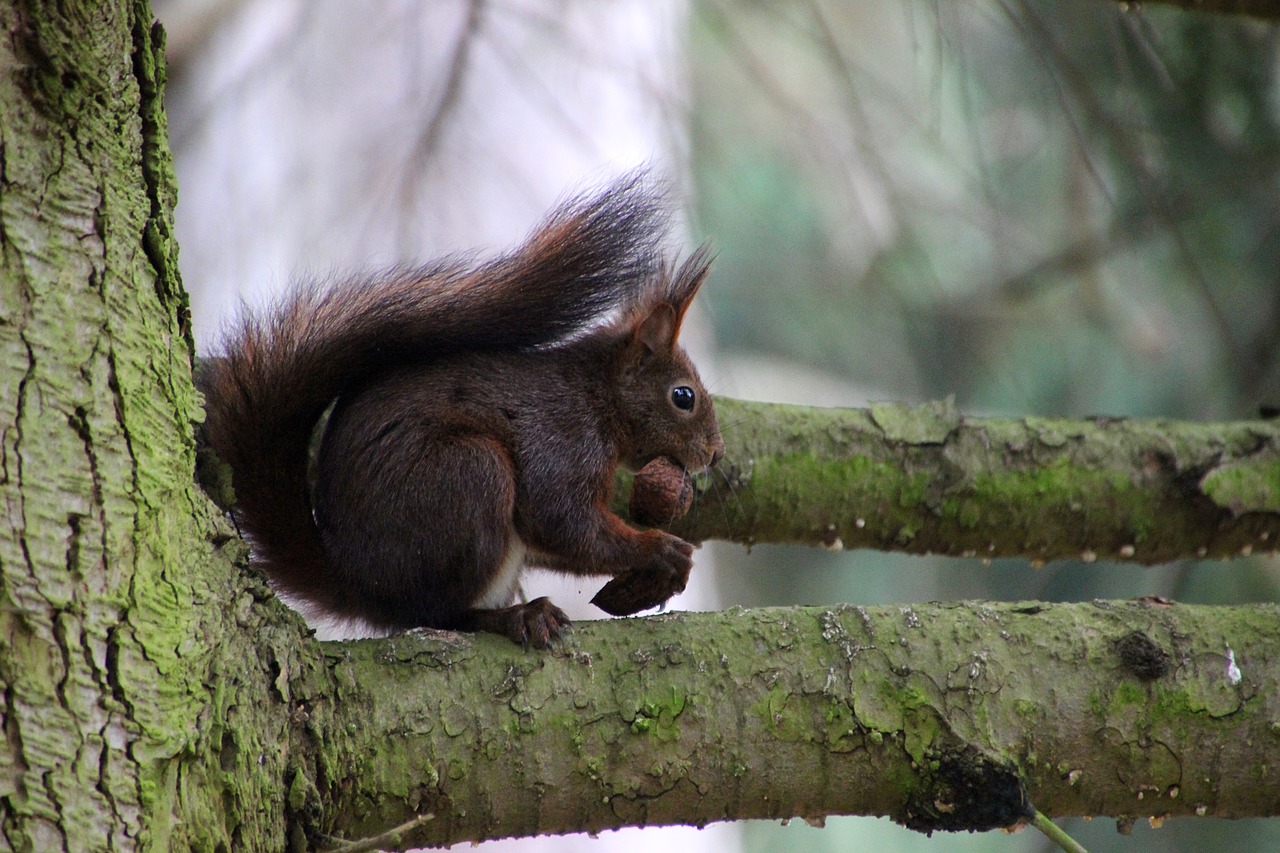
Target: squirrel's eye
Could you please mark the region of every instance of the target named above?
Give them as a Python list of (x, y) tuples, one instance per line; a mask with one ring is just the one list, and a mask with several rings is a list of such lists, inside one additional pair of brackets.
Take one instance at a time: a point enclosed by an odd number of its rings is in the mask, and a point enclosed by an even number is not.
[(693, 390), (687, 386), (677, 386), (671, 390), (671, 401), (677, 408), (683, 411), (692, 411), (694, 407), (696, 398)]

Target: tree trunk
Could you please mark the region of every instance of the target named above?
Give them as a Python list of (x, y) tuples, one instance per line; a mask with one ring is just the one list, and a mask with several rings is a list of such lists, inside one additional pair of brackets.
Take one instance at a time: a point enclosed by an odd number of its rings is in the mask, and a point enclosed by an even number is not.
[[(884, 812), (921, 829), (987, 827), (1019, 820), (1029, 800), (1046, 813), (1276, 815), (1279, 759), (1276, 607), (1200, 608), (1158, 604), (987, 605), (739, 611), (582, 625), (549, 654), (524, 650), (496, 637), (441, 634), (322, 646), (245, 565), (246, 551), (192, 480), (197, 399), (190, 382), (191, 344), (170, 224), (175, 191), (161, 105), (163, 36), (142, 0), (0, 6), (0, 256), (0, 485), (6, 510), (0, 544), (0, 847), (21, 850), (281, 850), (411, 826), (385, 845), (640, 824)], [(956, 474), (936, 488), (913, 468), (889, 492), (790, 526), (779, 538), (839, 538), (847, 545), (905, 541), (980, 551), (1002, 518), (974, 509), (979, 484), (1020, 448), (1043, 460), (1063, 448), (1108, 447), (1108, 432), (1061, 424), (986, 425), (970, 435), (951, 412), (907, 413), (888, 408), (842, 417), (870, 427), (882, 450), (843, 452), (852, 469), (791, 454), (804, 467), (855, 485), (872, 469), (891, 477), (895, 459), (923, 465), (932, 452)], [(1174, 490), (1105, 535), (1062, 540), (1062, 552), (1133, 544), (1135, 557), (1159, 559), (1163, 545), (1137, 522), (1185, 508), (1206, 549), (1236, 551), (1274, 529), (1275, 487), (1250, 485), (1248, 440), (1274, 454), (1275, 430), (1254, 424), (1199, 429), (1211, 449), (1193, 457), (1175, 425), (1132, 426), (1172, 450), (1112, 476), (1118, 495), (1143, 475)], [(767, 475), (788, 460), (757, 454), (744, 428), (733, 474), (736, 504), (756, 499), (754, 526), (782, 506)], [(1009, 466), (1019, 502), (1049, 495), (1068, 511), (1094, 492), (1070, 458), (1053, 466), (1066, 490)], [(777, 410), (806, 449), (833, 441), (828, 415)], [(958, 434), (986, 468), (971, 469), (946, 449)], [(994, 457), (974, 451), (995, 435)], [(1083, 513), (1105, 526), (1101, 508)]]
[[(239, 849), (277, 847), (284, 823), (281, 797), (287, 704), (264, 702), (274, 666), (269, 639), (240, 627), (261, 622), (248, 598), (268, 596), (212, 543), (232, 541), (193, 482), (193, 423), (201, 414), (190, 380), (191, 347), (186, 299), (177, 276), (171, 220), (175, 189), (161, 101), (163, 36), (145, 2), (94, 2), (65, 4), (21, 3), (0, 5), (0, 164), (0, 431), (5, 530), (0, 535), (0, 708), (6, 739), (0, 753), (0, 848), (24, 850)], [(281, 648), (301, 649), (296, 621), (276, 609), (274, 622), (291, 635)]]

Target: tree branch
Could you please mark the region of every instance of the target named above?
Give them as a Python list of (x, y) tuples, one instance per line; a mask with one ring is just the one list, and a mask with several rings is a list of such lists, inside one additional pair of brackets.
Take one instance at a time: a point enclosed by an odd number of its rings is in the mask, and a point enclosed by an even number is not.
[(1280, 815), (1280, 668), (1280, 606), (1207, 607), (1144, 602), (1075, 604), (984, 604), (774, 609), (660, 616), (580, 625), (549, 654), (523, 650), (498, 637), (435, 633), (324, 646), (338, 694), (294, 741), (293, 755), (310, 754), (315, 784), (306, 798), (310, 834), (372, 835), (430, 810), (437, 818), (414, 832), (418, 844), (650, 825), (851, 814), (887, 815), (918, 830), (986, 829), (1030, 820), (1033, 807), (1050, 816)]
[[(1155, 5), (1166, 5), (1175, 6), (1185, 10), (1230, 15), (1237, 15), (1265, 20), (1280, 20), (1280, 4), (1274, 0), (1150, 0)], [(1138, 11), (1144, 4), (1138, 0), (1117, 0), (1117, 5), (1124, 11)]]
[(724, 462), (700, 483), (693, 509), (672, 531), (692, 540), (724, 539), (745, 544), (773, 542), (982, 557), (1023, 556), (1040, 562), (1055, 559), (1118, 559), (1150, 564), (1191, 557), (1232, 557), (1275, 548), (1280, 538), (1280, 420), (1207, 424), (1119, 419), (975, 418), (960, 415), (949, 401), (914, 407), (880, 403), (868, 409), (818, 409), (720, 399), (716, 401), (728, 448)]

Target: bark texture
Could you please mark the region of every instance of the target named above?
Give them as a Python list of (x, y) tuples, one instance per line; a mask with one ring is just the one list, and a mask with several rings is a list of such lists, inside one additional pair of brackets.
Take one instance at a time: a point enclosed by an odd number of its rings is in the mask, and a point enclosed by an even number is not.
[(431, 813), (405, 845), (643, 825), (853, 814), (888, 815), (917, 829), (986, 829), (1018, 822), (1029, 801), (1050, 816), (1274, 815), (1280, 813), (1280, 690), (1278, 606), (1219, 608), (1153, 603), (1001, 604), (961, 603), (914, 606), (773, 609), (665, 616), (580, 625), (550, 654), (522, 650), (501, 638), (435, 634), (328, 646), (327, 653), (338, 687), (326, 726), (351, 733), (336, 750), (317, 732), (317, 759), (323, 766), (302, 789), (313, 804), (311, 832), (369, 834)]
[(1230, 557), (1274, 550), (1280, 538), (1280, 420), (1212, 424), (1101, 418), (1077, 420), (1042, 418), (1005, 419), (965, 417), (946, 401), (912, 407), (885, 402), (866, 409), (829, 410), (718, 399), (728, 453), (716, 471), (702, 478), (692, 512), (671, 529), (691, 540), (724, 539), (750, 545), (759, 542), (790, 542), (839, 549), (862, 548), (973, 557), (1023, 556), (1034, 561), (1111, 559), (1151, 564), (1189, 557)]
[[(191, 342), (171, 231), (174, 186), (161, 101), (163, 36), (144, 2), (6, 3), (0, 6), (0, 282), (0, 616), (0, 848), (22, 850), (242, 849), (241, 838), (258, 847), (264, 825), (279, 840), (284, 822), (278, 790), (289, 706), (262, 702), (282, 666), (239, 627), (266, 619), (246, 611), (254, 595), (270, 598), (263, 586), (237, 570), (216, 544), (232, 541), (191, 479), (198, 401), (190, 383)], [(297, 649), (298, 621), (276, 611), (276, 621), (292, 628)]]
[[(0, 309), (0, 837), (0, 848), (19, 850), (299, 850), (433, 816), (398, 843), (762, 816), (886, 813), (921, 829), (995, 826), (1020, 818), (1029, 799), (1046, 813), (1272, 815), (1280, 809), (1276, 606), (1217, 609), (1150, 604), (984, 605), (737, 611), (582, 625), (552, 653), (531, 653), (498, 638), (442, 634), (320, 646), (244, 565), (245, 551), (192, 482), (198, 402), (190, 383), (191, 345), (171, 230), (174, 190), (161, 103), (163, 37), (142, 0), (28, 2), (0, 4)], [(733, 451), (723, 505), (704, 500), (692, 523), (705, 536), (979, 551), (997, 526), (1017, 531), (988, 552), (1055, 556), (1104, 546), (1150, 560), (1185, 546), (1224, 555), (1276, 539), (1276, 435), (1273, 426), (964, 421), (947, 408), (837, 413), (725, 405)], [(1063, 512), (1084, 531), (1043, 532)]]

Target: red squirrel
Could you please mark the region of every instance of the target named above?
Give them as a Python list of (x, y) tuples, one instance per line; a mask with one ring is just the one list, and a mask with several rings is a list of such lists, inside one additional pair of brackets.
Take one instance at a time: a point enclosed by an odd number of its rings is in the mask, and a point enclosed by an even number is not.
[[(664, 456), (690, 473), (713, 467), (725, 452), (711, 399), (677, 339), (683, 319), (710, 266), (706, 246), (675, 267), (664, 259), (661, 247), (668, 219), (661, 193), (642, 172), (621, 178), (598, 195), (574, 198), (553, 211), (515, 251), (482, 263), (450, 261), (347, 281), (328, 289), (300, 286), (267, 312), (243, 315), (227, 337), (223, 357), (207, 360), (198, 380), (206, 399), (205, 442), (232, 471), (236, 519), (273, 584), (314, 615), (355, 619), (392, 631), (420, 627), (497, 633), (536, 647), (549, 646), (570, 623), (564, 612), (545, 598), (516, 604), (521, 570), (528, 563), (571, 574), (613, 577), (615, 616), (656, 606), (685, 589), (693, 546), (661, 529), (634, 530), (608, 509), (617, 465), (636, 470)], [(309, 471), (309, 444), (329, 407), (313, 469)]]

